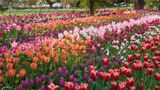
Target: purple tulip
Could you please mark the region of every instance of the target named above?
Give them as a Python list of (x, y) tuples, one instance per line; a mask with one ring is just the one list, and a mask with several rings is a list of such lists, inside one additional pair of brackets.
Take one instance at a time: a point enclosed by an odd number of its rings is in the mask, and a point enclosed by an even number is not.
[(78, 70), (75, 70), (74, 72), (74, 76), (78, 76)]
[(24, 90), (22, 85), (19, 85), (17, 88), (17, 90)]
[(82, 62), (81, 67), (81, 69), (84, 70), (85, 66)]
[(69, 81), (73, 81), (74, 77), (73, 75), (70, 75), (69, 79), (71, 80)]
[(67, 69), (64, 74), (66, 76), (70, 75), (69, 74), (69, 71)]
[(23, 87), (27, 89), (29, 86), (29, 79), (28, 78), (24, 80), (26, 81), (23, 82)]
[(76, 62), (74, 65), (74, 69), (77, 69), (78, 66)]
[(30, 80), (29, 85), (29, 86), (33, 86), (34, 84), (34, 80)]
[(65, 78), (61, 77), (59, 83), (60, 87), (63, 87), (64, 85), (65, 80), (63, 79)]
[(54, 73), (52, 72), (51, 71), (49, 75), (51, 79), (52, 78), (54, 77)]
[(46, 75), (44, 73), (41, 77), (41, 80), (44, 81), (46, 80)]
[(93, 81), (90, 77), (88, 80), (88, 84), (92, 85), (91, 84), (93, 83)]
[(86, 73), (83, 75), (84, 80), (87, 80), (88, 76)]
[(62, 68), (59, 67), (58, 69), (58, 73), (59, 75), (62, 74), (63, 71)]
[(41, 83), (41, 80), (39, 76), (37, 76), (35, 80), (35, 81), (37, 84)]

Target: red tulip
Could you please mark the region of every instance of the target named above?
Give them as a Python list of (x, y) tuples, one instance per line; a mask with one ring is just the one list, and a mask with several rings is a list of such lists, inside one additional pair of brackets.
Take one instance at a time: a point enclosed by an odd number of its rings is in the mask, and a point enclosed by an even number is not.
[(142, 69), (143, 65), (140, 61), (138, 64), (137, 62), (137, 69), (140, 70)]
[(130, 65), (128, 62), (124, 62), (124, 66), (127, 68), (129, 68), (129, 64)]
[(151, 39), (148, 39), (144, 38), (144, 42), (146, 43), (150, 43), (151, 41)]
[(131, 90), (136, 90), (136, 87), (135, 86), (131, 86), (130, 89)]
[(78, 85), (77, 84), (74, 88), (74, 90), (80, 90), (80, 86)]
[(159, 57), (157, 56), (153, 56), (152, 58), (152, 62), (153, 61), (159, 60)]
[(141, 47), (141, 52), (145, 52), (146, 51), (146, 47), (144, 46)]
[(121, 67), (119, 71), (120, 71), (120, 74), (125, 74), (126, 68), (127, 67)]
[(139, 48), (135, 45), (131, 45), (131, 50), (133, 50), (137, 51), (138, 49)]
[(148, 68), (149, 64), (146, 60), (143, 64), (144, 69), (145, 68)]
[(157, 47), (156, 46), (152, 46), (151, 49), (153, 51), (157, 50)]
[(97, 71), (93, 70), (91, 70), (90, 73), (91, 78), (94, 79), (96, 78), (96, 75)]
[(108, 58), (104, 58), (103, 57), (102, 62), (104, 65), (108, 65), (109, 61), (108, 63)]
[(91, 65), (89, 69), (91, 70), (89, 71), (93, 70), (96, 70), (98, 68), (95, 66)]
[(104, 73), (104, 79), (107, 81), (109, 81), (111, 77), (111, 74), (109, 73)]
[(118, 89), (119, 90), (125, 90), (126, 86), (126, 82), (121, 82), (120, 84), (119, 82)]
[(111, 81), (111, 86), (114, 90), (117, 86), (117, 82)]
[(144, 87), (143, 83), (141, 83), (138, 85), (139, 89), (143, 89)]
[(143, 57), (145, 61), (149, 59), (149, 55), (146, 55)]
[(155, 51), (155, 56), (160, 56), (160, 51)]
[(98, 77), (101, 79), (105, 78), (104, 77), (104, 72), (98, 72)]
[(132, 55), (128, 55), (127, 59), (128, 61), (132, 61), (133, 59)]
[(65, 90), (72, 90), (73, 88), (73, 83), (71, 82), (65, 82), (65, 87), (64, 85)]
[(140, 54), (139, 53), (135, 53), (134, 56), (135, 59), (140, 59)]
[(88, 90), (88, 84), (82, 83), (80, 86), (80, 90)]
[(158, 73), (155, 74), (155, 79), (158, 80), (160, 80), (160, 74)]
[(54, 83), (50, 83), (47, 88), (47, 90), (58, 90), (59, 86), (57, 85), (52, 84)]
[(125, 74), (126, 76), (130, 76), (132, 72), (131, 69), (126, 69)]
[(153, 75), (151, 74), (155, 71), (154, 70), (153, 68), (148, 68), (147, 71), (148, 76), (149, 75)]
[(135, 82), (135, 80), (132, 76), (132, 78), (128, 78), (127, 85), (128, 86), (133, 86)]
[(155, 90), (160, 90), (160, 86), (158, 85), (156, 85), (155, 88)]
[(118, 80), (119, 76), (119, 72), (114, 72), (113, 74), (113, 78), (114, 80)]

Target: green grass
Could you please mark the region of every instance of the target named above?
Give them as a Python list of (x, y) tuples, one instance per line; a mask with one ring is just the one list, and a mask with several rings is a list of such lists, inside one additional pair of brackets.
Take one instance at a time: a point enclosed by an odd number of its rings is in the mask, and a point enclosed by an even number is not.
[[(90, 9), (41, 9), (43, 10), (37, 9), (24, 9), (22, 10), (7, 10), (3, 12), (0, 12), (0, 16), (5, 15), (13, 15), (17, 14), (15, 15), (29, 14), (39, 14), (54, 13), (65, 13), (70, 12), (85, 11)], [(105, 9), (109, 10), (113, 9), (117, 9), (118, 7), (114, 7), (112, 8), (102, 8)], [(120, 10), (121, 9), (128, 9), (128, 7), (119, 7)]]
[(15, 15), (28, 14), (39, 14), (52, 13), (56, 13), (54, 12), (58, 13), (62, 13), (71, 12), (79, 11), (83, 11), (83, 9), (75, 9), (77, 10), (70, 9), (42, 9), (44, 10), (36, 9), (27, 9), (25, 10), (9, 10), (2, 12), (0, 12), (0, 15), (12, 15), (17, 14)]

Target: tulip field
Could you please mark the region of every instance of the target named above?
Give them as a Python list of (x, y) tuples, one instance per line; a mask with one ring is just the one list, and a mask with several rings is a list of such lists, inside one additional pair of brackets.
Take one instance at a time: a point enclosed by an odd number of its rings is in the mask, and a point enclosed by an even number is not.
[(6, 15), (0, 16), (0, 90), (160, 90), (160, 11), (156, 10), (134, 10), (121, 9), (117, 10), (96, 10), (95, 16), (90, 16), (89, 11), (84, 11), (61, 13), (34, 14), (16, 15)]

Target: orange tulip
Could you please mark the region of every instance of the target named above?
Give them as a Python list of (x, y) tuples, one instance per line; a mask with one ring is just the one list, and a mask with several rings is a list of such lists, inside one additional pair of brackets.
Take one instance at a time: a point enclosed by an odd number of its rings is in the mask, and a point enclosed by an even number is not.
[(13, 64), (11, 63), (7, 63), (7, 69), (12, 69), (13, 68)]
[(3, 61), (0, 61), (0, 68), (3, 67)]
[(18, 56), (20, 55), (20, 50), (18, 48), (15, 53), (17, 57)]
[(9, 52), (5, 52), (4, 55), (5, 58), (8, 58), (10, 56)]
[(45, 55), (44, 62), (48, 64), (50, 61), (50, 57), (46, 57)]
[(38, 65), (36, 64), (38, 63), (32, 63), (31, 62), (30, 67), (32, 70), (36, 70)]
[(6, 63), (10, 63), (12, 61), (10, 57), (9, 59), (7, 56), (6, 61)]
[(19, 73), (19, 75), (20, 77), (24, 77), (26, 74), (26, 69), (22, 68)]
[(33, 62), (36, 63), (37, 63), (39, 58), (36, 56), (34, 57), (33, 58)]
[(13, 58), (13, 62), (14, 64), (18, 64), (19, 58)]

